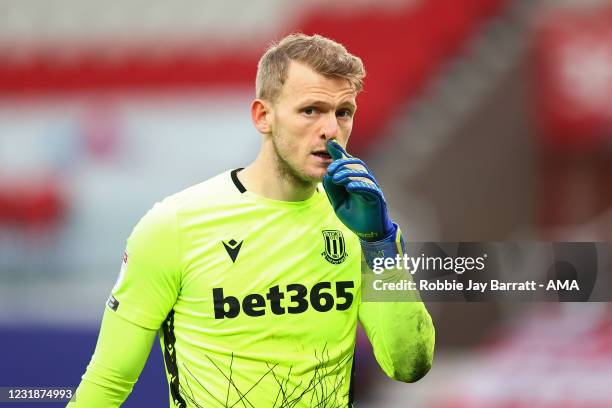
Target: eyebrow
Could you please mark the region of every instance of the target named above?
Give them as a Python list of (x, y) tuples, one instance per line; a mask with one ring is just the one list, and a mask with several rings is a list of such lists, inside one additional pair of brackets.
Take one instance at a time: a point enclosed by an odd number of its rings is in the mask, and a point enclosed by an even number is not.
[[(317, 99), (307, 99), (299, 103), (299, 106), (314, 106), (318, 105), (331, 106), (328, 102)], [(338, 106), (341, 107), (349, 107), (354, 111), (357, 109), (356, 104), (355, 104), (351, 101), (345, 101)]]

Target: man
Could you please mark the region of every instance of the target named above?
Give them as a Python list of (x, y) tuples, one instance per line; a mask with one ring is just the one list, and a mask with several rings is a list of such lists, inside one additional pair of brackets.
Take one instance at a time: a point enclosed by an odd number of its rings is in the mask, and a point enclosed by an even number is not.
[(399, 228), (390, 221), (381, 191), (363, 162), (349, 156), (344, 149), (348, 141), (365, 72), (360, 59), (348, 53), (343, 46), (323, 37), (292, 34), (268, 49), (260, 61), (256, 81), (256, 97), (251, 106), (252, 121), (264, 140), (257, 158), (249, 167), (226, 172), (157, 203), (139, 223), (129, 238), (122, 271), (107, 304), (96, 350), (71, 407), (119, 406), (129, 394), (145, 362), (155, 336), (159, 330), (169, 385), (171, 407), (344, 407), (353, 405), (351, 384), (357, 320), (361, 321), (372, 343), (377, 360), (387, 375), (402, 381), (416, 381), (427, 373), (432, 361), (434, 337), (430, 316), (421, 302), (366, 302), (361, 300), (361, 260), (379, 256), (394, 256), (403, 249)]

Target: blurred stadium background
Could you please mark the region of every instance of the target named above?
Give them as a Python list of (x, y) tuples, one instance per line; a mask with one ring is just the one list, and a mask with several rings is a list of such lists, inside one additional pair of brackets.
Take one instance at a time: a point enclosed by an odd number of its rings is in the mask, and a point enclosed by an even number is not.
[[(423, 0), (295, 1), (179, 0), (171, 2), (68, 0), (0, 0), (0, 347), (2, 355), (0, 385), (77, 386), (93, 350), (105, 300), (117, 276), (126, 237), (142, 215), (156, 200), (227, 169), (247, 165), (258, 149), (259, 137), (248, 119), (257, 59), (271, 41), (293, 31), (323, 34), (339, 41), (363, 59), (369, 72), (349, 148), (372, 166), (409, 241), (611, 241), (612, 229), (612, 2), (579, 0)], [(414, 386), (387, 381), (373, 361), (364, 336), (358, 338), (357, 396), (360, 407), (486, 408), (491, 407), (612, 407), (612, 309), (609, 304), (499, 304), (431, 303), (429, 307), (437, 326), (438, 348), (433, 370)], [(155, 344), (149, 362), (126, 407), (167, 406), (167, 391), (159, 346)]]

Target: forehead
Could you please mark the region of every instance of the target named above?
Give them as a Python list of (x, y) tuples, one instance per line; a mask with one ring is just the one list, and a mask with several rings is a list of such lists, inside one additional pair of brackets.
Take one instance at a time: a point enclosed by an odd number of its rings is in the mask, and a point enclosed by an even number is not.
[(327, 77), (316, 72), (306, 65), (292, 61), (289, 66), (287, 78), (281, 90), (281, 99), (290, 98), (296, 102), (305, 99), (313, 98), (327, 100), (325, 101), (340, 103), (348, 100), (354, 102), (357, 95), (355, 91), (348, 80), (340, 78)]

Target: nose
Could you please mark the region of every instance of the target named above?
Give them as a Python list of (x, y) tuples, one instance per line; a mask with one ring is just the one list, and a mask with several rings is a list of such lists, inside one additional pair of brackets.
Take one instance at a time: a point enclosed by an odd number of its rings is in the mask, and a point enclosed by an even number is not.
[(326, 140), (336, 139), (339, 134), (339, 126), (337, 118), (334, 113), (332, 113), (327, 115), (322, 119), (323, 121), (321, 132), (321, 136)]

